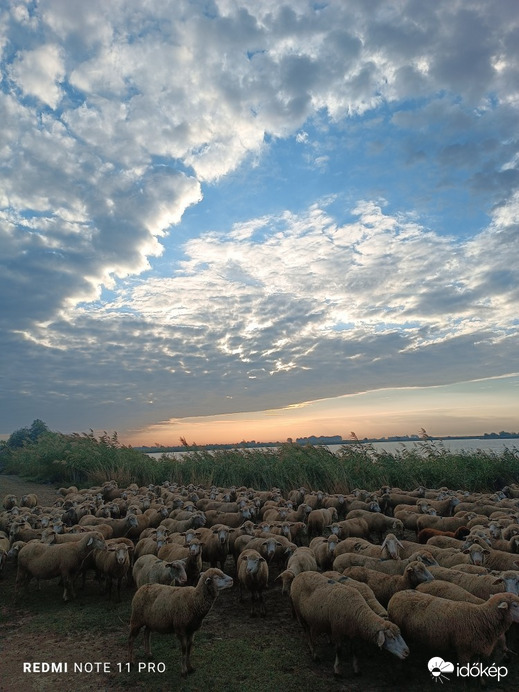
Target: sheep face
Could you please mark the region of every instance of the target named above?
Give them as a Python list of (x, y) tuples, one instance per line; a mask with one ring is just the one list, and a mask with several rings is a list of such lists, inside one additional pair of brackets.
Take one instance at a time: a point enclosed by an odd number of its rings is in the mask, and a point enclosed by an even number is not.
[(241, 559), (246, 561), (246, 570), (247, 574), (256, 574), (260, 568), (260, 564), (266, 562), (264, 558), (260, 556), (248, 555), (242, 555)]
[(122, 565), (127, 561), (128, 557), (128, 546), (121, 544), (116, 544), (108, 546), (108, 551), (115, 552), (115, 560), (117, 564)]
[(505, 610), (509, 610), (509, 617), (513, 623), (519, 623), (519, 598), (512, 596), (512, 600), (511, 598), (500, 600), (497, 607), (504, 612)]
[(177, 560), (169, 563), (165, 563), (165, 567), (169, 568), (171, 579), (171, 585), (179, 584), (180, 585), (187, 583), (187, 575), (185, 569), (185, 560)]
[(205, 585), (212, 591), (217, 592), (224, 590), (233, 586), (233, 579), (229, 576), (222, 572), (221, 570), (214, 569), (212, 574), (205, 573), (200, 576), (204, 578)]
[(411, 563), (406, 567), (405, 571), (411, 578), (411, 583), (415, 584), (433, 581), (434, 577), (431, 573), (426, 567), (423, 563), (417, 561), (412, 563)]
[(392, 623), (387, 623), (387, 626), (378, 632), (377, 641), (378, 646), (385, 649), (399, 658), (399, 659), (404, 660), (409, 656), (410, 651), (406, 643), (401, 635), (398, 627)]

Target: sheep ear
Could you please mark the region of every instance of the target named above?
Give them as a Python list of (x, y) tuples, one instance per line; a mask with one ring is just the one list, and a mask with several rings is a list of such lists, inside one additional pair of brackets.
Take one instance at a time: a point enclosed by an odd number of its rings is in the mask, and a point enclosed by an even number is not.
[(504, 582), (503, 578), (499, 577), (501, 578), (499, 578), (492, 582), (492, 585), (496, 585)]
[(505, 601), (503, 601), (499, 603), (498, 608), (501, 609), (507, 609), (508, 607), (508, 603)]
[(384, 630), (380, 630), (378, 633), (377, 638), (377, 644), (379, 647), (380, 648), (382, 647), (385, 641), (385, 632)]

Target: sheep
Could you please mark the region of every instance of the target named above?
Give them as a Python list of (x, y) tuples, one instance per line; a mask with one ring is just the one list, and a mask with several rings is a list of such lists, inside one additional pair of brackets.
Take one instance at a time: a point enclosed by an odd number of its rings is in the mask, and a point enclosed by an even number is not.
[(431, 595), (456, 601), (460, 601), (477, 604), (485, 603), (485, 600), (474, 595), (464, 588), (452, 582), (445, 581), (440, 579), (434, 579), (433, 581), (421, 583), (416, 586), (416, 590), (422, 593), (427, 593)]
[(20, 503), (20, 506), (22, 507), (35, 508), (38, 504), (38, 499), (37, 495), (33, 493), (29, 493), (22, 496)]
[(135, 638), (144, 626), (144, 646), (146, 655), (151, 656), (150, 640), (152, 631), (164, 634), (175, 632), (180, 642), (182, 651), (181, 668), (181, 676), (185, 677), (194, 670), (190, 660), (194, 636), (213, 605), (221, 590), (232, 587), (233, 579), (217, 568), (212, 568), (201, 574), (196, 586), (179, 587), (160, 584), (147, 584), (140, 587), (133, 598), (132, 604), (128, 645), (130, 663), (134, 662), (133, 648)]
[[(238, 550), (242, 546), (240, 553), (245, 549), (253, 549), (258, 551), (266, 560), (270, 564), (275, 557), (277, 548), (282, 546), (280, 540), (281, 536), (277, 536), (262, 538), (251, 538), (251, 540), (245, 543), (245, 536), (237, 539), (235, 545), (235, 550)], [(238, 563), (238, 559), (235, 552), (236, 565)]]
[(10, 540), (5, 532), (0, 532), (0, 574), (1, 576), (6, 561), (8, 552), (10, 548)]
[(464, 539), (470, 532), (469, 528), (465, 526), (461, 526), (453, 532), (443, 531), (437, 529), (431, 528), (427, 528), (420, 530), (417, 536), (417, 542), (421, 544), (427, 543), (429, 539), (438, 536), (446, 536), (460, 540)]
[(338, 516), (337, 511), (334, 507), (327, 509), (314, 509), (308, 514), (307, 523), (308, 534), (309, 538), (322, 535), (324, 534), (325, 527), (335, 521), (338, 521)]
[(334, 523), (334, 532), (337, 532), (337, 527), (339, 528), (342, 536), (347, 537), (356, 537), (365, 539), (369, 539), (370, 531), (368, 524), (362, 517), (355, 517), (350, 519), (346, 519), (342, 521)]
[(129, 548), (125, 543), (119, 542), (115, 538), (113, 542), (107, 541), (105, 550), (95, 550), (93, 554), (96, 571), (102, 573), (106, 578), (107, 584), (108, 598), (111, 599), (112, 584), (114, 579), (117, 581), (117, 602), (121, 601), (120, 592), (122, 579), (126, 576), (130, 568), (131, 562)]
[(329, 570), (322, 573), (322, 575), (328, 578), (355, 588), (364, 598), (369, 607), (378, 615), (384, 619), (388, 619), (387, 609), (383, 607), (381, 603), (377, 599), (374, 592), (369, 585), (364, 582), (358, 581), (350, 577), (333, 570)]
[(105, 540), (101, 534), (93, 532), (84, 534), (78, 542), (48, 545), (43, 543), (27, 543), (18, 553), (18, 569), (15, 587), (15, 601), (18, 594), (18, 590), (21, 584), (29, 582), (33, 576), (38, 579), (51, 579), (60, 575), (64, 585), (63, 600), (68, 601), (70, 597), (74, 598), (75, 594), (73, 580), (80, 570), (85, 559), (94, 549), (105, 550), (106, 546)]
[(188, 579), (188, 583), (191, 585), (197, 582), (202, 569), (202, 551), (203, 547), (201, 543), (198, 539), (194, 539), (186, 546), (180, 546), (174, 543), (168, 542), (159, 549), (157, 556), (161, 559), (169, 561), (180, 560), (185, 559), (185, 567)]
[[(353, 587), (330, 580), (318, 573), (304, 572), (297, 575), (292, 583), (290, 595), (294, 612), (305, 634), (313, 660), (317, 660), (314, 638), (321, 633), (328, 634), (335, 647), (334, 673), (339, 677), (342, 673), (340, 658), (343, 639), (349, 639), (351, 646), (356, 638), (368, 641), (388, 650), (403, 660), (409, 655), (409, 650), (396, 625), (379, 616), (370, 608), (361, 594)], [(358, 661), (353, 650), (353, 672), (359, 673)]]
[(10, 510), (14, 507), (18, 505), (18, 500), (16, 496), (12, 494), (9, 494), (3, 497), (3, 506), (5, 510)]
[(187, 576), (185, 568), (185, 560), (181, 560), (165, 561), (153, 555), (148, 554), (140, 557), (135, 561), (132, 572), (133, 578), (138, 589), (146, 583), (157, 583), (171, 585), (177, 584), (180, 585), (187, 583)]
[(172, 518), (163, 519), (159, 526), (164, 526), (172, 533), (177, 533), (186, 531), (191, 528), (197, 529), (206, 525), (206, 518), (204, 513), (200, 512), (192, 513), (191, 518), (183, 520), (172, 519)]
[(266, 560), (256, 550), (250, 549), (246, 549), (240, 555), (238, 561), (237, 579), (238, 579), (240, 595), (240, 601), (243, 601), (243, 589), (248, 590), (251, 594), (251, 609), (250, 614), (253, 618), (256, 614), (257, 607), (258, 602), (260, 615), (264, 617), (266, 614), (266, 608), (263, 595), (263, 591), (267, 588), (269, 575), (269, 570)]
[(311, 541), (310, 546), (314, 553), (318, 565), (321, 570), (331, 569), (335, 556), (335, 550), (338, 543), (338, 538), (333, 534), (328, 537), (329, 538), (319, 537), (315, 538)]
[(346, 520), (357, 518), (363, 519), (367, 523), (370, 534), (374, 534), (381, 543), (383, 535), (386, 531), (390, 531), (401, 536), (403, 535), (404, 528), (403, 524), (399, 519), (392, 517), (388, 517), (381, 513), (377, 512), (373, 512), (357, 509), (349, 512), (346, 516)]
[(247, 520), (251, 520), (253, 516), (250, 507), (245, 507), (236, 512), (220, 512), (217, 510), (210, 510), (205, 513), (206, 522), (205, 526), (210, 527), (216, 524), (224, 524), (230, 528), (237, 528)]
[(455, 650), (459, 664), (466, 665), (476, 656), (490, 656), (497, 643), (513, 622), (519, 622), (519, 597), (509, 593), (496, 594), (481, 604), (454, 601), (413, 590), (407, 590), (396, 593), (388, 603), (388, 612), (390, 619), (400, 626), (405, 636), (423, 645), (435, 654)]
[(423, 582), (430, 582), (435, 578), (422, 562), (415, 561), (407, 565), (402, 575), (389, 575), (363, 567), (351, 567), (346, 569), (343, 573), (353, 579), (367, 583), (373, 591), (377, 599), (383, 606), (387, 606), (392, 595), (398, 591), (406, 589), (411, 589)]
[(388, 574), (402, 574), (407, 565), (416, 560), (421, 562), (428, 567), (432, 565), (438, 565), (438, 563), (430, 552), (425, 550), (421, 550), (412, 554), (407, 558), (400, 560), (383, 560), (356, 553), (345, 553), (335, 558), (333, 565), (333, 570), (342, 571), (348, 567), (357, 566), (362, 566)]
[(301, 572), (308, 571), (318, 571), (318, 567), (314, 552), (311, 548), (303, 546), (299, 546), (290, 557), (285, 570), (278, 575), (277, 579), (281, 580), (282, 584), (282, 594), (287, 593), (295, 576)]
[(210, 564), (211, 567), (219, 567), (223, 571), (226, 559), (229, 553), (229, 539), (230, 531), (229, 527), (223, 524), (214, 524), (212, 527), (199, 530), (200, 536), (203, 546), (202, 551), (202, 559)]
[(403, 547), (402, 543), (398, 540), (394, 534), (388, 532), (381, 546), (375, 545), (365, 540), (353, 538), (349, 538), (345, 539), (338, 544), (335, 552), (337, 556), (347, 552), (357, 552), (374, 557), (381, 558), (388, 557), (392, 559), (401, 559), (400, 551)]

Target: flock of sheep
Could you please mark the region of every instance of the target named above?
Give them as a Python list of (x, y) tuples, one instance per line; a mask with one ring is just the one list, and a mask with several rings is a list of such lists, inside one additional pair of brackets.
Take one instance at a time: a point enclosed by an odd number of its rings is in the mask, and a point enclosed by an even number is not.
[[(8, 559), (17, 560), (15, 599), (31, 580), (61, 579), (64, 601), (74, 598), (77, 581), (93, 571), (103, 583), (111, 599), (114, 583), (118, 601), (123, 581), (137, 588), (132, 604), (128, 644), (129, 661), (134, 661), (134, 640), (144, 627), (144, 653), (151, 656), (150, 633), (177, 633), (182, 648), (181, 676), (193, 671), (190, 659), (194, 636), (221, 590), (231, 588), (237, 582), (241, 601), (249, 597), (251, 616), (268, 614), (265, 592), (279, 581), (305, 637), (313, 659), (317, 660), (318, 637), (324, 633), (335, 648), (334, 674), (342, 675), (342, 646), (349, 643), (354, 673), (359, 671), (355, 644), (367, 641), (404, 661), (416, 646), (434, 655), (447, 654), (464, 666), (483, 656), (502, 661), (514, 649), (519, 613), (519, 487), (509, 486), (493, 494), (475, 494), (443, 488), (408, 491), (385, 487), (376, 492), (356, 490), (346, 495), (296, 489), (284, 496), (279, 489), (179, 487), (166, 481), (160, 486), (119, 488), (113, 480), (93, 489), (61, 488), (52, 507), (41, 507), (36, 496), (5, 496), (0, 521), (0, 573)], [(417, 540), (404, 540), (413, 531)]]

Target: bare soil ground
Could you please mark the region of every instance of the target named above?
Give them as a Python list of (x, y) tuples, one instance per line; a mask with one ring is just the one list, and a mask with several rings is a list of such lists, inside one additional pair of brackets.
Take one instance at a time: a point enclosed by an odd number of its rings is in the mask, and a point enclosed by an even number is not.
[[(61, 588), (57, 582), (42, 582), (40, 592), (33, 581), (18, 604), (14, 604), (15, 565), (8, 564), (0, 584), (0, 692), (59, 691), (105, 690), (207, 692), (316, 692), (438, 692), (438, 682), (427, 670), (428, 653), (414, 650), (410, 641), (411, 656), (403, 665), (389, 654), (369, 645), (360, 646), (361, 676), (354, 676), (348, 663), (348, 653), (344, 652), (344, 678), (338, 679), (333, 676), (334, 652), (323, 638), (321, 645), (321, 662), (312, 662), (299, 625), (292, 617), (288, 598), (281, 593), (279, 582), (273, 582), (266, 595), (267, 618), (249, 618), (249, 603), (240, 603), (236, 586), (221, 594), (196, 636), (193, 655), (196, 672), (184, 680), (180, 676), (180, 651), (174, 635), (153, 635), (152, 642), (154, 657), (152, 663), (165, 665), (165, 672), (152, 672), (143, 658), (142, 635), (136, 641), (137, 660), (144, 668), (127, 670), (127, 636), (134, 586), (124, 587), (121, 603), (109, 603), (97, 582), (91, 579), (75, 601), (65, 605), (61, 599)], [(23, 481), (17, 477), (0, 475), (0, 497), (11, 492), (19, 497), (27, 492), (37, 492), (41, 504), (51, 505), (56, 498), (56, 488)], [(486, 689), (490, 692), (519, 692), (519, 660), (507, 662), (509, 673), (499, 684), (489, 680)], [(67, 672), (24, 672), (23, 663), (67, 663)], [(464, 690), (462, 681), (449, 675), (442, 690)], [(229, 557), (225, 570), (234, 577), (234, 567)], [(478, 680), (467, 689), (481, 689)], [(85, 672), (87, 663), (93, 666), (92, 672)], [(76, 666), (83, 667), (83, 672), (75, 671)]]

